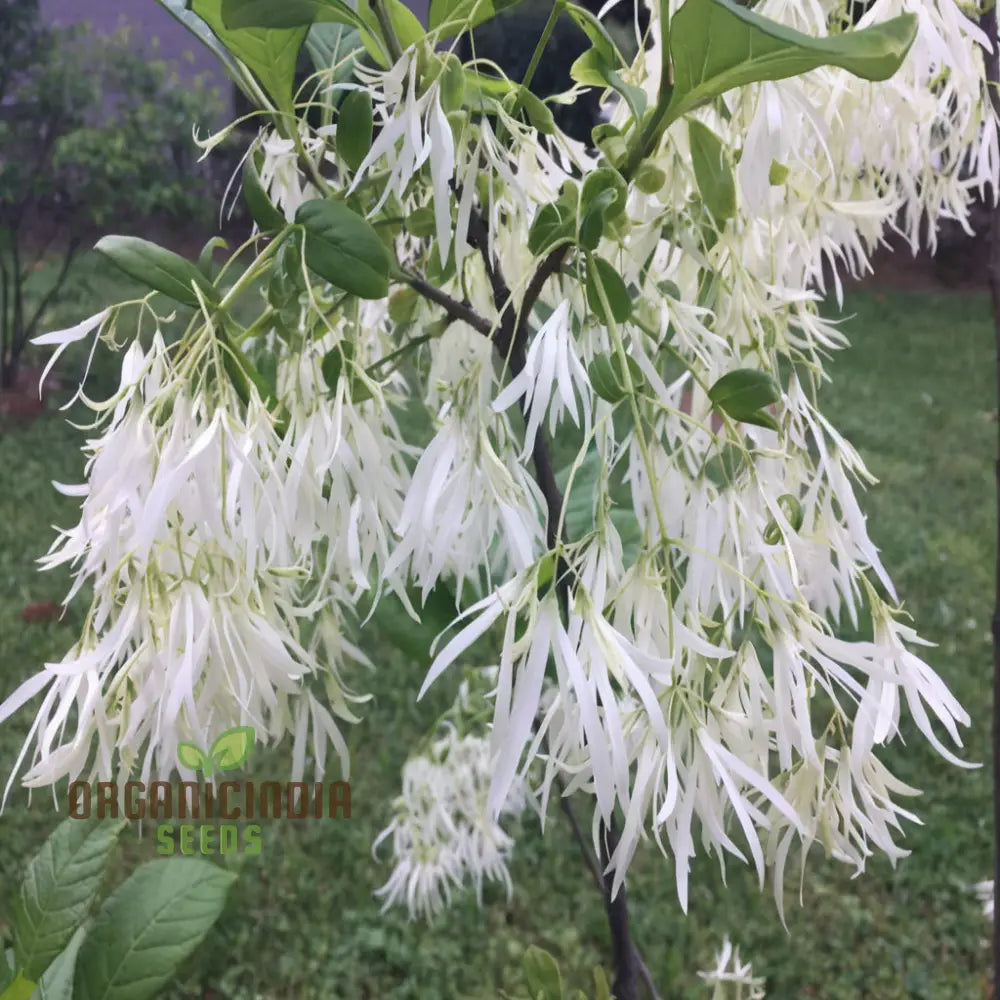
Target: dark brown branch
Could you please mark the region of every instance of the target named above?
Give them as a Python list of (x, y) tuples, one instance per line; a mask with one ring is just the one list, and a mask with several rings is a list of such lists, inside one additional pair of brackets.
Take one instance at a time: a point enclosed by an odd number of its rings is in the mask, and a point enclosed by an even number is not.
[(443, 307), (450, 317), (462, 320), (488, 339), (492, 338), (494, 330), (493, 325), (476, 311), (470, 303), (457, 300), (446, 294), (418, 276), (407, 276), (406, 280), (408, 284), (425, 297)]
[[(610, 906), (609, 885), (605, 878), (600, 862), (585, 837), (581, 826), (567, 795), (564, 783), (557, 777), (555, 782), (560, 795), (560, 806), (570, 825), (575, 840), (598, 890), (604, 899), (606, 908)], [(637, 948), (633, 945), (633, 953), (639, 976), (646, 986), (651, 1000), (661, 1000), (650, 972)], [(627, 924), (627, 911), (625, 916)]]
[(82, 239), (78, 237), (71, 237), (67, 245), (60, 268), (59, 272), (53, 283), (42, 298), (29, 320), (24, 324), (24, 328), (21, 332), (20, 344), (18, 350), (22, 349), (33, 334), (45, 310), (61, 289), (74, 259), (82, 243)]

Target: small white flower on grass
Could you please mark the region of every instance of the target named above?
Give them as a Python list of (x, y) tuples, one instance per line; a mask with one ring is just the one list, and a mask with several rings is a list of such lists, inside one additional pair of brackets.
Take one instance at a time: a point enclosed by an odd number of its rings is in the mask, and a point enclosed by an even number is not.
[(994, 918), (994, 880), (990, 879), (975, 884), (971, 887), (983, 907), (983, 915), (992, 921)]
[(741, 962), (738, 948), (734, 948), (728, 936), (716, 956), (716, 963), (713, 969), (697, 973), (712, 990), (711, 1000), (764, 1000), (766, 995), (764, 990), (765, 978), (754, 976), (751, 963)]
[[(396, 816), (390, 825), (381, 832), (373, 844), (373, 856), (382, 842), (391, 838), (395, 867), (386, 884), (375, 893), (384, 900), (383, 910), (398, 904), (406, 904), (411, 917), (431, 917), (450, 902), (453, 889), (462, 890), (470, 881), (481, 904), (484, 880), (500, 881), (511, 894), (512, 886), (507, 864), (515, 842), (486, 808), (493, 763), (489, 741), (475, 736), (461, 736), (450, 726), (444, 736), (434, 742), (425, 755), (412, 757), (403, 768), (402, 793), (395, 801)], [(525, 810), (530, 796), (526, 784), (519, 782), (511, 787), (500, 816), (516, 816)]]

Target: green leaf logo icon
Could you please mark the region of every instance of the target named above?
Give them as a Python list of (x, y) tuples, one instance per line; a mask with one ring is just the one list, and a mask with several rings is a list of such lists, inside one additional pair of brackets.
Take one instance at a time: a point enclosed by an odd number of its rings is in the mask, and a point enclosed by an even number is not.
[(230, 770), (240, 767), (249, 757), (253, 747), (255, 731), (252, 726), (238, 726), (223, 732), (213, 744), (210, 753), (212, 763), (215, 770)]
[(255, 739), (255, 729), (250, 726), (238, 726), (224, 731), (216, 740), (208, 753), (193, 743), (183, 742), (178, 744), (178, 761), (184, 767), (201, 771), (207, 775), (220, 770), (231, 770), (239, 767), (249, 758)]
[(194, 770), (205, 770), (210, 768), (210, 762), (201, 749), (194, 744), (187, 742), (182, 742), (178, 744), (177, 753), (179, 763), (185, 767)]

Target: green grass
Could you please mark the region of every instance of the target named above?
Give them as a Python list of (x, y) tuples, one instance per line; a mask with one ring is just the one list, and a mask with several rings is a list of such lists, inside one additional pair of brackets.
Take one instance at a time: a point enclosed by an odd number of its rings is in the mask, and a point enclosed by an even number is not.
[[(448, 690), (432, 691), (426, 706), (411, 703), (421, 671), (376, 643), (375, 699), (353, 734), (352, 818), (335, 822), (273, 823), (265, 829), (262, 855), (248, 859), (226, 914), (172, 991), (172, 997), (396, 999), (496, 996), (524, 947), (533, 943), (551, 949), (580, 986), (594, 963), (610, 964), (603, 910), (556, 810), (545, 839), (526, 821), (513, 864), (515, 897), (488, 890), (483, 908), (464, 897), (431, 928), (396, 913), (381, 915), (372, 893), (388, 875), (388, 865), (371, 861), (369, 844), (386, 821), (408, 747), (448, 699)], [(964, 1000), (985, 996), (987, 926), (966, 886), (990, 874), (990, 775), (987, 768), (960, 772), (939, 759), (910, 728), (887, 757), (897, 773), (926, 791), (915, 807), (926, 825), (909, 829), (905, 844), (914, 852), (895, 869), (877, 859), (861, 878), (813, 853), (807, 864), (803, 907), (788, 898), (788, 932), (749, 872), (731, 866), (726, 889), (714, 864), (701, 857), (693, 870), (690, 912), (686, 918), (676, 904), (672, 866), (652, 847), (639, 853), (629, 885), (634, 934), (666, 998), (706, 997), (694, 971), (709, 965), (715, 946), (729, 933), (768, 982), (770, 1000), (903, 1000)], [(988, 761), (990, 652), (988, 631), (992, 605), (994, 408), (991, 330), (986, 297), (865, 293), (849, 299), (851, 348), (833, 362), (825, 409), (861, 452), (881, 482), (862, 497), (874, 538), (921, 633), (939, 645), (928, 656), (972, 714), (967, 759)], [(0, 692), (6, 692), (45, 661), (60, 657), (74, 639), (82, 611), (77, 604), (62, 623), (25, 625), (20, 616), (24, 603), (61, 599), (68, 582), (64, 575), (39, 575), (32, 562), (51, 542), (50, 525), (73, 523), (75, 501), (56, 495), (49, 480), (73, 481), (81, 474), (80, 433), (54, 413), (23, 430), (0, 429)], [(0, 820), (0, 913), (26, 861), (57, 817), (44, 794), (28, 807), (20, 796)], [(75, 321), (99, 306), (105, 288), (96, 270), (93, 289), (77, 289), (52, 322)], [(0, 727), (0, 777), (5, 776), (31, 721), (26, 712)], [(280, 778), (288, 753), (282, 749), (255, 757), (253, 774)], [(125, 853), (130, 860), (153, 852), (149, 830), (142, 842), (130, 831)]]

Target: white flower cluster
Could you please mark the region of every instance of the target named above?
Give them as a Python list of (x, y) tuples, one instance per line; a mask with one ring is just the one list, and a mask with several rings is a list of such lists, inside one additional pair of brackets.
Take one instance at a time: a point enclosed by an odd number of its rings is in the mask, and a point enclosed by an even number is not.
[(972, 886), (972, 890), (981, 904), (983, 909), (983, 915), (990, 920), (994, 920), (994, 880), (990, 879), (979, 882)]
[(764, 1000), (766, 995), (764, 989), (765, 979), (754, 976), (751, 964), (740, 962), (739, 949), (734, 947), (727, 936), (716, 958), (716, 966), (711, 970), (697, 973), (712, 989), (712, 1000)]
[[(170, 770), (175, 742), (244, 722), (277, 739), (312, 722), (315, 739), (347, 752), (334, 717), (352, 720), (341, 672), (362, 658), (340, 630), (359, 596), (457, 581), (462, 610), (422, 684), (424, 690), (489, 632), (500, 645), (489, 740), (449, 738), (406, 767), (400, 815), (390, 829), (398, 865), (383, 894), (425, 912), (442, 904), (449, 880), (505, 878), (509, 842), (498, 821), (518, 804), (531, 763), (544, 760), (543, 801), (556, 779), (595, 796), (594, 836), (619, 808), (625, 821), (611, 867), (620, 886), (640, 841), (652, 835), (673, 860), (682, 905), (696, 846), (772, 870), (779, 909), (790, 851), (815, 844), (860, 871), (875, 851), (899, 858), (900, 797), (916, 793), (888, 772), (877, 752), (899, 734), (903, 704), (921, 734), (951, 761), (968, 716), (915, 648), (854, 492), (874, 477), (817, 406), (824, 357), (847, 341), (819, 312), (825, 262), (861, 272), (887, 227), (899, 223), (916, 242), (922, 218), (967, 217), (971, 188), (998, 179), (995, 127), (981, 104), (982, 36), (950, 0), (875, 0), (865, 24), (912, 10), (920, 30), (900, 73), (870, 85), (837, 68), (735, 90), (697, 112), (736, 178), (734, 215), (715, 220), (699, 190), (685, 121), (668, 128), (593, 253), (620, 278), (633, 302), (626, 319), (600, 302), (589, 256), (573, 251), (536, 286), (543, 259), (531, 237), (539, 212), (559, 197), (586, 210), (586, 179), (601, 158), (559, 134), (547, 146), (498, 99), (491, 115), (445, 114), (440, 76), (425, 84), (416, 45), (386, 71), (361, 71), (382, 130), (354, 172), (335, 155), (337, 124), (303, 136), (317, 175), (305, 177), (289, 144), (264, 137), (262, 183), (289, 218), (333, 158), (347, 192), (379, 181), (368, 215), (432, 213), (435, 239), (403, 231), (395, 239), (396, 261), (496, 330), (516, 312), (527, 341), (505, 345), (460, 317), (441, 328), (441, 301), (417, 297), (405, 323), (392, 320), (388, 300), (342, 302), (315, 278), (261, 336), (276, 358), (281, 419), (256, 396), (235, 399), (210, 317), (175, 349), (129, 350), (113, 415), (92, 450), (81, 523), (58, 541), (47, 563), (70, 561), (97, 592), (79, 649), (18, 689), (0, 708), (0, 720), (51, 683), (33, 732), (36, 785), (81, 772), (97, 737), (96, 774), (130, 767), (145, 747), (144, 769)], [(715, 406), (710, 390), (723, 377), (747, 368), (779, 388), (768, 411), (738, 417)], [(755, 11), (820, 36), (837, 29), (845, 3), (764, 0)], [(658, 5), (651, 5), (651, 45), (622, 76), (655, 103), (659, 83)], [(549, 440), (579, 448), (555, 507)], [(434, 434), (420, 442), (390, 405), (422, 399)], [(616, 403), (597, 382), (616, 366), (626, 385)], [(847, 619), (871, 639), (840, 639), (829, 622)], [(312, 694), (311, 679), (324, 681), (331, 715)], [(77, 733), (55, 747), (75, 703)], [(322, 374), (331, 351), (339, 352), (335, 379)], [(410, 350), (407, 374), (385, 364)], [(621, 103), (610, 120), (624, 126), (629, 109)]]
[(401, 794), (394, 803), (396, 814), (391, 824), (380, 833), (373, 846), (373, 856), (382, 842), (391, 838), (395, 867), (386, 884), (375, 893), (385, 899), (384, 908), (404, 902), (412, 917), (430, 917), (450, 902), (452, 889), (462, 889), (471, 882), (481, 903), (484, 879), (502, 882), (510, 894), (512, 887), (507, 865), (514, 843), (499, 823), (499, 817), (519, 815), (528, 806), (529, 794), (525, 783), (514, 784), (497, 817), (488, 811), (486, 799), (490, 783), (492, 760), (488, 741), (471, 735), (461, 736), (455, 726), (448, 726), (444, 736), (434, 741), (425, 754), (411, 757), (403, 768)]

